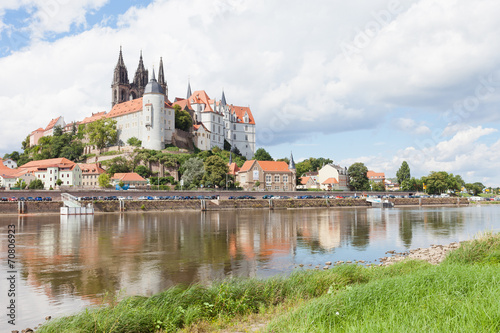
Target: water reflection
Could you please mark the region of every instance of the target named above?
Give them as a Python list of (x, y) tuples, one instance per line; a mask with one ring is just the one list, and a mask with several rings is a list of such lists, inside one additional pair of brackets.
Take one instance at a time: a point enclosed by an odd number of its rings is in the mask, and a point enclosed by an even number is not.
[[(194, 282), (209, 283), (214, 280), (232, 276), (263, 277), (292, 271), (298, 264), (315, 265), (328, 261), (361, 259), (371, 261), (384, 256), (387, 250), (402, 250), (467, 239), (481, 230), (499, 228), (500, 207), (469, 208), (367, 209), (338, 209), (269, 211), (265, 210), (247, 211), (138, 213), (75, 216), (30, 216), (17, 218), (18, 256), (22, 268), (21, 276), (25, 284), (46, 297), (48, 303), (68, 304), (68, 297), (84, 299), (91, 304), (100, 304), (104, 292), (149, 295), (179, 283), (189, 284)], [(2, 257), (6, 252), (6, 230), (9, 219), (0, 217)]]

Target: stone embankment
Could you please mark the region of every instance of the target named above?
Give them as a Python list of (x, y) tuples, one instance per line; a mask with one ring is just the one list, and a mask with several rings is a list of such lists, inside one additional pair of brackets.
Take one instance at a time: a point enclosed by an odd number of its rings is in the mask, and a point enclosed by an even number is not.
[(380, 266), (387, 266), (392, 264), (409, 258), (410, 259), (424, 260), (434, 265), (441, 263), (445, 258), (448, 252), (458, 248), (461, 244), (457, 242), (454, 242), (447, 245), (432, 245), (428, 248), (419, 248), (405, 252), (401, 253), (397, 253), (394, 251), (389, 251), (385, 254), (391, 254), (394, 256), (380, 258), (379, 261), (381, 262)]
[[(315, 199), (278, 199), (274, 200), (270, 199), (230, 200), (205, 200), (203, 205), (200, 199), (190, 200), (125, 200), (122, 206), (122, 211), (166, 211), (186, 209), (191, 210), (221, 210), (244, 209), (283, 209), (306, 208), (362, 207), (369, 207), (372, 205), (364, 199), (345, 198), (341, 199), (332, 199), (319, 198)], [(428, 198), (422, 199), (404, 198), (388, 199), (394, 203), (395, 207), (414, 206), (469, 205), (468, 200), (464, 198), (460, 199), (454, 198)], [(59, 213), (62, 202), (58, 201), (50, 202), (25, 202), (24, 213), (28, 214), (51, 213)], [(120, 212), (120, 201), (99, 201), (81, 201), (85, 205), (92, 204), (96, 212)], [(0, 214), (16, 214), (18, 211), (18, 202), (0, 202)]]

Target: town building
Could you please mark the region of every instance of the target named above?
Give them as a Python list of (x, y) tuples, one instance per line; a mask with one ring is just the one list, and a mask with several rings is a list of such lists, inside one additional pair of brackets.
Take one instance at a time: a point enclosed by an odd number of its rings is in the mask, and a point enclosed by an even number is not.
[(315, 177), (308, 176), (304, 176), (300, 178), (301, 184), (299, 185), (297, 185), (297, 189), (320, 189), (320, 185), (317, 181)]
[(82, 186), (82, 172), (78, 164), (71, 161), (65, 158), (55, 158), (52, 159), (33, 161), (27, 163), (19, 167), (19, 171), (26, 173), (31, 173), (36, 179), (40, 179), (44, 184), (44, 189), (56, 188), (58, 178), (62, 181), (62, 186)]
[(368, 176), (369, 181), (372, 181), (376, 183), (383, 183), (385, 186), (385, 173), (378, 173), (371, 170), (370, 169), (367, 173), (367, 178)]
[(139, 186), (143, 186), (148, 185), (148, 181), (138, 174), (133, 172), (131, 173), (115, 173), (111, 179), (113, 185), (115, 186), (118, 185), (121, 181), (125, 185)]
[(100, 163), (95, 163), (89, 164), (79, 163), (78, 165), (80, 168), (82, 172), (82, 186), (84, 187), (91, 188), (95, 188), (99, 187), (98, 177), (102, 174), (106, 171), (102, 168)]
[(343, 168), (338, 165), (332, 164), (327, 164), (322, 167), (318, 172), (318, 182), (320, 183), (321, 189), (326, 190), (349, 190), (349, 177), (348, 173), (347, 168)]
[(296, 171), (293, 156), (289, 164), (283, 161), (260, 161), (254, 160), (246, 161), (241, 168), (236, 174), (236, 180), (243, 189), (248, 191), (253, 189), (257, 190), (276, 191), (296, 191)]
[(9, 158), (4, 160), (0, 158), (0, 165), (4, 166), (11, 169), (16, 169), (17, 167), (17, 162)]

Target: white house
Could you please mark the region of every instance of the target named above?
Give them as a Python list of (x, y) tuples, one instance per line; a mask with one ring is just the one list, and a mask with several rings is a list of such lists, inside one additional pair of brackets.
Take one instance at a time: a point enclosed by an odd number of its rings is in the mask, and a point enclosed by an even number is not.
[(349, 176), (347, 170), (347, 168), (343, 168), (338, 165), (331, 164), (327, 164), (322, 167), (318, 172), (318, 182), (323, 190), (349, 190)]
[(36, 178), (41, 180), (44, 184), (45, 189), (55, 188), (58, 178), (62, 181), (62, 186), (82, 186), (82, 171), (77, 164), (65, 158), (54, 158), (56, 159), (51, 159), (35, 161), (30, 162), (19, 167), (19, 170), (25, 173), (32, 173)]

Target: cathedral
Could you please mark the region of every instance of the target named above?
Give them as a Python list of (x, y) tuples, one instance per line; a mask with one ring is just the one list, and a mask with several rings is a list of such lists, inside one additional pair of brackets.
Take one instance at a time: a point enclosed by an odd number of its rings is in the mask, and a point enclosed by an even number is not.
[[(85, 124), (104, 118), (110, 118), (116, 121), (118, 133), (118, 145), (127, 145), (127, 141), (134, 136), (142, 142), (142, 147), (147, 149), (162, 150), (167, 145), (182, 142), (191, 142), (201, 150), (209, 150), (216, 146), (223, 149), (225, 140), (248, 159), (252, 158), (255, 152), (255, 120), (249, 107), (242, 107), (227, 103), (225, 94), (223, 90), (220, 100), (210, 99), (204, 89), (192, 92), (189, 81), (186, 98), (177, 97), (170, 101), (168, 95), (168, 87), (166, 81), (162, 58), (159, 63), (157, 80), (154, 69), (150, 79), (149, 72), (145, 67), (141, 50), (138, 66), (133, 81), (129, 81), (127, 68), (124, 61), (121, 46), (118, 61), (114, 69), (111, 87), (111, 111), (94, 113), (81, 121), (66, 124), (62, 116), (51, 120), (46, 128), (40, 128), (32, 132), (30, 136), (30, 145), (36, 145), (41, 137), (51, 135), (55, 126), (61, 126), (65, 131), (69, 131), (74, 123), (78, 125)], [(187, 132), (175, 128), (175, 105), (189, 113), (193, 121), (193, 127)]]

